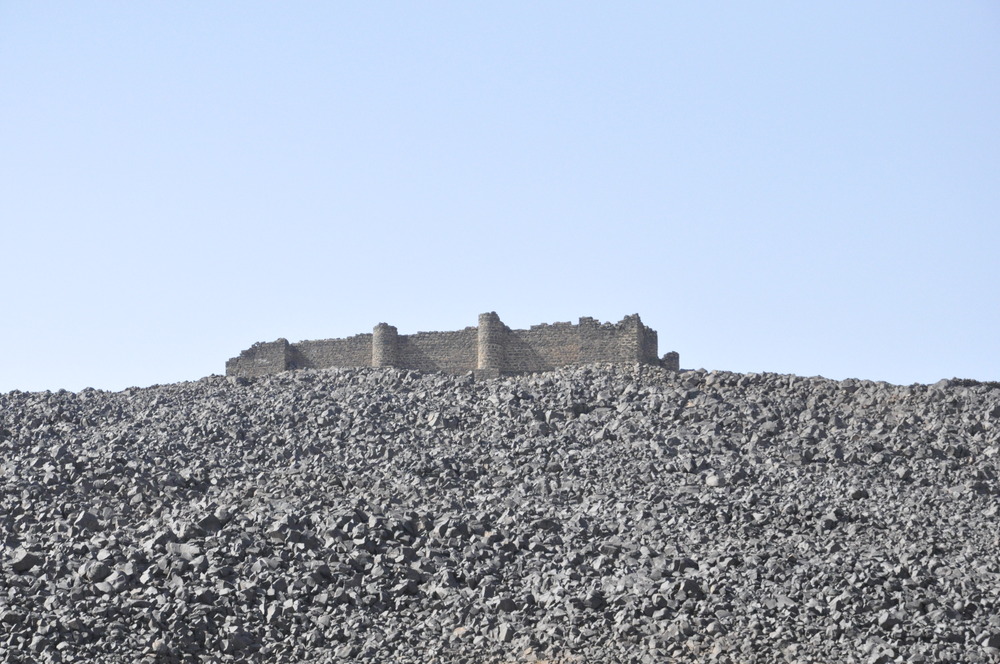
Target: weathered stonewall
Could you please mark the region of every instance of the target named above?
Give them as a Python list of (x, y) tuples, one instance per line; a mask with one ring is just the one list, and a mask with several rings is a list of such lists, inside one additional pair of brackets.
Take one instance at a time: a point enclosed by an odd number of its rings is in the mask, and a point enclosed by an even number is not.
[(255, 377), (293, 369), (341, 367), (388, 367), (459, 374), (471, 371), (482, 377), (549, 371), (561, 366), (595, 363), (636, 363), (660, 365), (672, 370), (678, 370), (679, 356), (675, 351), (658, 358), (657, 332), (643, 325), (638, 314), (627, 316), (617, 323), (602, 323), (590, 317), (582, 317), (576, 325), (566, 322), (536, 325), (527, 330), (512, 330), (503, 323), (495, 312), (480, 314), (478, 326), (450, 332), (421, 332), (411, 335), (400, 335), (394, 326), (379, 322), (371, 334), (360, 334), (348, 338), (303, 341), (293, 344), (284, 339), (258, 343), (226, 362), (226, 374), (230, 376)]

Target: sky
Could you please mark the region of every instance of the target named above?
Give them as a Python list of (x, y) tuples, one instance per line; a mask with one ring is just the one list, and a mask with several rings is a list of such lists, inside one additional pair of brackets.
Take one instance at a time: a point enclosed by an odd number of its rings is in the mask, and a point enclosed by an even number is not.
[(363, 333), (384, 320), (404, 334), (475, 326), (479, 312), (496, 311), (512, 329), (590, 316), (612, 322), (635, 312), (659, 334), (659, 352), (678, 351), (684, 368), (929, 383), (953, 377), (1000, 381), (1000, 4), (991, 1), (779, 2), (203, 2), (0, 2), (0, 384), (0, 391), (108, 389), (171, 383), (224, 373), (225, 361), (257, 341), (335, 338)]

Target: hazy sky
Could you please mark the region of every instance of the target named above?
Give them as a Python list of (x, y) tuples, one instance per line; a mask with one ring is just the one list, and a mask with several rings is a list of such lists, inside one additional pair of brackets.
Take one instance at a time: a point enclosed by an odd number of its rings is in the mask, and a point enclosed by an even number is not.
[(145, 386), (223, 373), (225, 360), (258, 340), (346, 337), (387, 321), (404, 333), (475, 326), (478, 313), (495, 309), (511, 328), (588, 316), (614, 321), (634, 312), (659, 332), (660, 352), (678, 350), (683, 367), (920, 382), (955, 376), (1000, 381), (1000, 5), (996, 2), (411, 2), (171, 2), (0, 2), (0, 230), (3, 250), (0, 391)]

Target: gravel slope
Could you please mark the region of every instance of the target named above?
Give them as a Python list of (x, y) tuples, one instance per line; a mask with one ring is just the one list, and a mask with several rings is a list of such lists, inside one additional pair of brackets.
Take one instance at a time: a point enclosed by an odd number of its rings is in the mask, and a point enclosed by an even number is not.
[(998, 662), (1000, 652), (1000, 388), (965, 380), (910, 386), (802, 377), (594, 365), (522, 377), (486, 380), (386, 369), (304, 371), (251, 380), (221, 378), (118, 392), (0, 394), (0, 662), (520, 662)]

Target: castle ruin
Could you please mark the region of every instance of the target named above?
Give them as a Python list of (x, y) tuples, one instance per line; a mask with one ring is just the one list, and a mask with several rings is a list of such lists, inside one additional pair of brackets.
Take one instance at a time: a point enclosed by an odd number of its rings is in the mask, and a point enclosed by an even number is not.
[(643, 325), (637, 313), (626, 317), (617, 323), (603, 323), (585, 316), (575, 325), (568, 322), (536, 325), (527, 330), (512, 330), (503, 323), (495, 312), (480, 314), (478, 326), (450, 332), (420, 332), (410, 335), (400, 335), (395, 327), (382, 322), (370, 334), (359, 334), (348, 338), (303, 341), (293, 344), (282, 338), (272, 342), (258, 342), (225, 363), (228, 376), (256, 377), (293, 369), (341, 367), (388, 367), (459, 374), (473, 371), (479, 378), (546, 371), (562, 366), (592, 363), (638, 363), (658, 365), (677, 371), (680, 356), (675, 352), (666, 353), (661, 359), (657, 355), (657, 332)]

